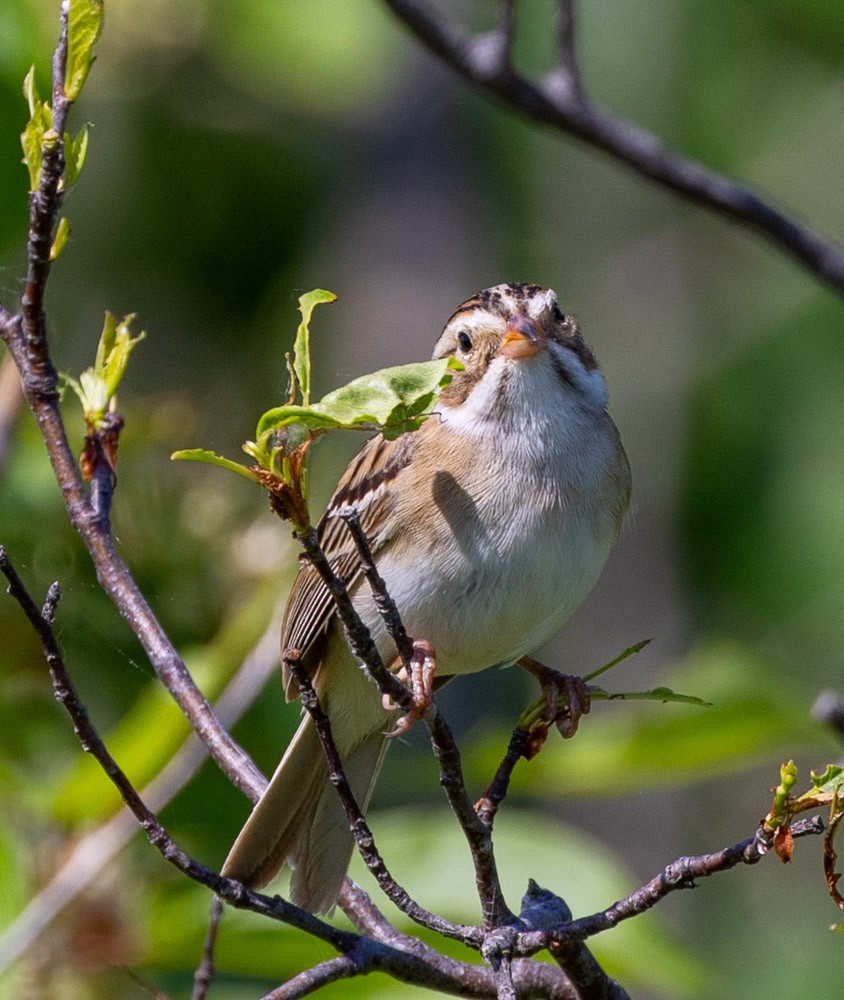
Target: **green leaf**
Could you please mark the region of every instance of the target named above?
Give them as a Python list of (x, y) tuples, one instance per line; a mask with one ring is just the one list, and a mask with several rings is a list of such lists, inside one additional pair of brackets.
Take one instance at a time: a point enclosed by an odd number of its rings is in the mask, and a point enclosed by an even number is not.
[(460, 365), (451, 358), (384, 369), (357, 379), (323, 397), (319, 402), (308, 406), (291, 405), (274, 408), (261, 415), (255, 435), (261, 444), (272, 434), (292, 424), (300, 424), (317, 433), (336, 428), (369, 430), (384, 429), (386, 437), (394, 437), (407, 430), (415, 429), (430, 411), (437, 397), (439, 389), (451, 380), (451, 370)]
[(323, 303), (330, 303), (336, 301), (336, 295), (330, 291), (319, 289), (315, 289), (306, 293), (299, 298), (299, 309), (302, 316), (302, 320), (298, 328), (294, 344), (293, 361), (293, 370), (299, 389), (303, 405), (307, 406), (310, 401), (310, 374), (309, 327), (311, 316), (316, 305)]
[(809, 773), (813, 788), (808, 792), (800, 798), (826, 793), (838, 792), (840, 794), (844, 785), (844, 767), (837, 765), (829, 764), (821, 774), (817, 774), (813, 771)]
[(66, 187), (73, 186), (78, 179), (86, 158), (89, 138), (89, 127), (85, 125), (74, 140), (65, 132), (65, 145), (64, 149), (65, 161), (65, 181)]
[(59, 222), (50, 252), (50, 260), (55, 261), (64, 249), (70, 234), (70, 224), (67, 217), (62, 217)]
[(35, 76), (35, 66), (32, 65), (24, 78), (23, 87), (23, 92), (28, 104), (31, 118), (35, 116), (36, 108), (41, 102), (38, 94)]
[(93, 48), (102, 30), (103, 16), (103, 0), (70, 0), (68, 24), (68, 53), (65, 80), (65, 94), (69, 100), (75, 101), (79, 96), (93, 61)]
[(667, 687), (658, 687), (644, 691), (622, 692), (609, 692), (601, 688), (590, 685), (591, 697), (595, 700), (641, 700), (658, 701), (664, 703), (672, 702), (696, 705), (702, 707), (712, 707), (712, 703), (695, 696), (680, 694)]
[(39, 99), (35, 79), (34, 65), (24, 79), (23, 90), (30, 112), (30, 117), (21, 136), (21, 142), (24, 155), (24, 162), (28, 168), (30, 179), (30, 191), (35, 191), (40, 180), (43, 151), (44, 135), (52, 126), (52, 110), (49, 104)]
[(147, 335), (143, 331), (136, 337), (132, 338), (130, 326), (135, 314), (129, 314), (118, 323), (110, 312), (106, 312), (103, 328), (99, 341), (94, 365), (82, 372), (78, 381), (64, 375), (65, 382), (72, 387), (82, 402), (84, 419), (89, 428), (97, 428), (103, 420), (125, 372), (131, 351)]
[(176, 451), (171, 454), (171, 460), (192, 460), (214, 465), (233, 471), (255, 482), (259, 481), (255, 474), (250, 468), (218, 455), (210, 450), (196, 448)]

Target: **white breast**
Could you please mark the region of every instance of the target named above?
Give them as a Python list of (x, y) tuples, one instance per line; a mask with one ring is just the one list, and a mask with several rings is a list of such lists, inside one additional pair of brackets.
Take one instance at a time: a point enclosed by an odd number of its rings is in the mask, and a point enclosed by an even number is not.
[[(559, 376), (540, 358), (512, 366), (510, 389), (515, 400), (505, 434), (490, 434), (482, 422), (489, 409), (482, 399), (488, 377), (493, 390), (505, 363), (503, 357), (492, 362), (483, 383), (474, 389), (466, 406), (443, 411), (442, 420), (453, 436), (453, 449), (433, 477), (420, 520), (428, 523), (411, 534), (412, 543), (385, 550), (378, 564), (410, 635), (434, 643), (440, 675), (471, 672), (518, 659), (549, 640), (567, 620), (597, 580), (617, 531), (617, 512), (623, 505), (617, 494), (627, 486), (618, 480), (617, 433), (603, 407), (584, 406), (581, 394), (560, 391)], [(387, 643), (366, 586), (358, 589), (357, 602), (380, 644)]]

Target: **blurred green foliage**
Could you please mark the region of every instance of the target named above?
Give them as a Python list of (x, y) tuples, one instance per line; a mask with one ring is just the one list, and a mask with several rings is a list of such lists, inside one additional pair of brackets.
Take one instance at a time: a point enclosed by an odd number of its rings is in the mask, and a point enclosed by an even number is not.
[[(427, 358), (442, 322), (467, 294), (501, 280), (535, 280), (555, 287), (600, 354), (634, 472), (637, 511), (599, 587), (544, 658), (563, 668), (588, 672), (643, 635), (655, 637), (647, 650), (601, 680), (611, 689), (667, 685), (712, 701), (713, 707), (597, 704), (574, 741), (551, 740), (537, 760), (519, 767), (495, 837), (512, 906), (530, 876), (563, 894), (578, 914), (605, 906), (677, 857), (742, 840), (766, 812), (781, 761), (794, 756), (805, 773), (841, 752), (808, 713), (818, 689), (841, 682), (844, 481), (839, 431), (844, 422), (842, 304), (778, 253), (643, 183), (598, 155), (528, 127), (465, 89), (413, 43), (376, 0), (230, 3), (208, 0), (113, 2), (71, 133), (92, 122), (85, 172), (63, 206), (73, 231), (47, 291), (52, 344), (58, 368), (76, 374), (92, 361), (104, 310), (136, 314), (149, 335), (120, 388), (121, 448), (114, 528), (121, 553), (208, 695), (218, 694), (264, 626), (295, 572), (296, 549), (253, 488), (206, 468), (170, 464), (171, 451), (199, 442), (234, 455), (264, 409), (285, 399), (283, 352), (290, 347), (299, 293), (326, 284), (340, 294), (313, 338), (316, 395), (368, 370)], [(830, 233), (844, 233), (844, 206), (837, 190), (844, 133), (840, 112), (844, 27), (841, 3), (764, 0), (631, 3), (581, 4), (582, 64), (595, 99), (653, 129), (670, 144), (745, 179)], [(638, 997), (827, 997), (844, 973), (844, 953), (820, 874), (819, 845), (802, 840), (787, 869), (774, 860), (720, 877), (595, 942), (595, 951)], [(93, 719), (135, 781), (150, 779), (188, 731), (158, 686), (131, 633), (104, 596), (64, 513), (32, 419), (22, 412), (0, 482), (0, 538), (38, 598), (53, 579), (61, 580), (60, 641)], [(89, 998), (144, 996), (123, 966), (175, 996), (186, 996), (204, 932), (208, 895), (183, 881), (138, 836), (0, 980), (0, 995)], [(61, 866), (71, 846), (114, 812), (116, 799), (79, 747), (53, 700), (40, 652), (16, 606), (0, 599), (0, 921), (5, 926)], [(377, 838), (409, 889), (458, 919), (474, 919), (465, 855), (442, 800), (422, 733), (391, 750), (372, 817)], [(28, 116), (20, 86), (33, 61), (44, 94), (59, 8), (54, 0), (5, 0), (0, 26), (0, 301), (15, 306), (23, 275), (27, 178), (17, 138)], [(472, 790), (487, 783), (520, 710), (536, 693), (518, 670), (459, 680), (442, 691), (442, 707), (459, 731)], [(327, 950), (245, 914), (224, 921), (216, 995), (229, 1000), (256, 996)], [(244, 799), (208, 764), (162, 813), (167, 826), (198, 859), (219, 865), (248, 810)], [(234, 732), (266, 772), (272, 769), (298, 714), (271, 682)], [(518, 63), (531, 69), (550, 66), (552, 0), (521, 0)], [(316, 510), (357, 441), (316, 448), (313, 489)], [(333, 987), (336, 996), (411, 995), (380, 976)], [(454, 5), (477, 26), (491, 23), (486, 0)], [(67, 404), (74, 448), (85, 428)]]

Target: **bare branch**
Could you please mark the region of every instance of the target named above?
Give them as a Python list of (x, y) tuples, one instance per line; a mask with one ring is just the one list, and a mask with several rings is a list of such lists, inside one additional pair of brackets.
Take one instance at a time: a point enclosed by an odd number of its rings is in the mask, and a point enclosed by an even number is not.
[(208, 928), (205, 941), (203, 946), (202, 959), (194, 974), (194, 983), (191, 995), (191, 1000), (205, 1000), (208, 992), (213, 981), (214, 969), (213, 953), (219, 928), (223, 913), (223, 903), (219, 896), (214, 896), (212, 902)]
[(284, 662), (300, 686), (302, 705), (312, 718), (327, 763), (329, 779), (336, 789), (348, 819), (350, 828), (361, 856), (369, 871), (373, 874), (382, 890), (400, 910), (416, 922), (447, 937), (480, 946), (481, 937), (480, 929), (467, 925), (456, 925), (427, 911), (413, 900), (391, 875), (377, 847), (364, 815), (357, 802), (347, 778), (331, 732), (330, 720), (322, 709), (310, 679), (296, 651), (286, 650), (284, 656)]
[(386, 629), (395, 644), (405, 668), (409, 671), (413, 652), (413, 643), (406, 631), (397, 607), (387, 590), (385, 581), (378, 571), (369, 543), (362, 529), (357, 511), (352, 506), (338, 510), (338, 516), (343, 519), (355, 543), (362, 565), (364, 574), (372, 592), (376, 607), (384, 621)]
[(281, 986), (264, 995), (260, 1000), (297, 1000), (339, 980), (359, 975), (363, 972), (352, 955), (347, 954), (324, 961), (300, 973)]
[(368, 630), (353, 605), (344, 581), (335, 574), (319, 543), (316, 530), (312, 527), (306, 532), (296, 534), (303, 547), (308, 558), (326, 585), (334, 601), (338, 616), (344, 627), (350, 647), (355, 656), (363, 663), (370, 677), (374, 680), (382, 694), (389, 696), (397, 706), (407, 711), (413, 707), (412, 692), (386, 667)]
[(586, 97), (580, 72), (576, 40), (576, 0), (558, 0), (558, 21), (557, 25), (558, 63), (556, 70), (549, 76), (549, 86), (559, 88), (560, 92), (567, 94), (574, 100), (585, 101)]
[(389, 7), (433, 53), (469, 83), (535, 123), (572, 136), (620, 161), (644, 178), (735, 223), (741, 224), (799, 261), (824, 284), (844, 294), (844, 247), (788, 216), (731, 179), (690, 158), (669, 150), (653, 133), (588, 103), (582, 92), (560, 85), (559, 69), (546, 80), (533, 81), (515, 72), (508, 62), (489, 48), (487, 34), (473, 37), (441, 20), (422, 0), (384, 0)]
[[(476, 965), (469, 966), (439, 954), (419, 939), (401, 933), (392, 926), (362, 889), (347, 879), (338, 902), (358, 930), (368, 938), (376, 940), (430, 962), (437, 962), (442, 969), (455, 977), (462, 976), (468, 995), (495, 995), (494, 975), (492, 971)], [(512, 961), (512, 979), (520, 997), (540, 996), (557, 1000), (579, 1000), (569, 981), (560, 971), (543, 962), (521, 958)]]
[[(6, 968), (38, 939), (49, 924), (83, 891), (89, 886), (126, 845), (137, 832), (137, 822), (128, 810), (121, 810), (100, 826), (75, 841), (61, 868), (0, 934), (0, 971)], [(215, 703), (214, 709), (222, 725), (229, 727), (235, 724), (253, 701), (255, 692), (262, 689), (271, 673), (278, 669), (278, 638), (280, 615), (276, 614), (257, 643)], [(188, 784), (208, 758), (207, 746), (193, 732), (160, 771), (141, 791), (141, 797), (153, 811), (160, 811)]]
[[(696, 887), (696, 880), (729, 870), (741, 864), (755, 865), (771, 850), (772, 834), (761, 826), (752, 837), (719, 851), (704, 855), (680, 858), (643, 886), (600, 913), (566, 922), (551, 930), (527, 933), (521, 936), (519, 943), (520, 954), (531, 954), (546, 948), (551, 950), (567, 943), (573, 938), (585, 938), (612, 928), (622, 921), (645, 912), (672, 892)], [(796, 821), (791, 826), (792, 837), (796, 838), (824, 833), (823, 822), (816, 816), (809, 819)]]
[(56, 397), (57, 374), (49, 356), (44, 299), (51, 265), (50, 254), (53, 230), (62, 198), (61, 183), (65, 168), (64, 139), (71, 102), (66, 96), (64, 86), (67, 62), (69, 4), (62, 4), (60, 37), (53, 58), (52, 91), (52, 127), (43, 139), (40, 184), (30, 195), (29, 208), (28, 267), (22, 302), (22, 316), (27, 358), (28, 389), (50, 400)]
[(531, 737), (527, 729), (516, 727), (511, 734), (506, 752), (490, 784), (484, 792), (475, 807), (480, 820), (491, 830), (499, 806), (506, 796), (513, 771), (519, 760), (526, 756)]

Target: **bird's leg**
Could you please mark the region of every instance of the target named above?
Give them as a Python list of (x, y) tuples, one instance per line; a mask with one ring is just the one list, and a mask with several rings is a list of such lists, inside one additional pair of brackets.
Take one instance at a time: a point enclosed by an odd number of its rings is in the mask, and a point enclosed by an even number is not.
[(536, 677), (547, 700), (547, 719), (549, 723), (553, 721), (564, 738), (572, 738), (576, 733), (581, 717), (589, 713), (591, 706), (591, 698), (588, 686), (581, 677), (565, 674), (526, 656), (516, 662)]
[[(436, 670), (436, 661), (434, 649), (431, 643), (425, 640), (414, 640), (412, 657), (410, 663), (410, 686), (413, 696), (413, 704), (409, 711), (400, 717), (394, 730), (387, 734), (391, 738), (405, 734), (429, 709), (432, 702), (433, 681)], [(385, 709), (391, 711), (397, 708), (389, 696), (385, 695), (381, 700)], [(398, 676), (407, 683), (407, 670), (403, 667)]]

